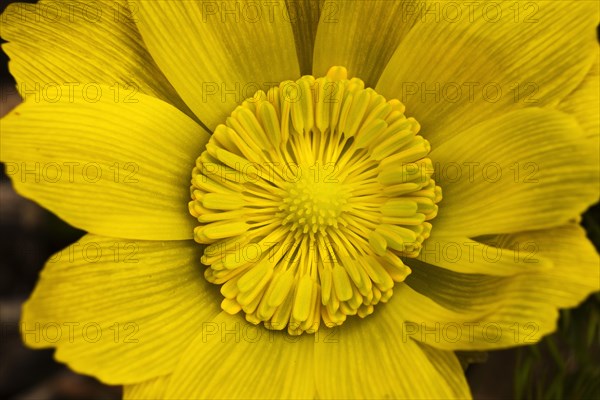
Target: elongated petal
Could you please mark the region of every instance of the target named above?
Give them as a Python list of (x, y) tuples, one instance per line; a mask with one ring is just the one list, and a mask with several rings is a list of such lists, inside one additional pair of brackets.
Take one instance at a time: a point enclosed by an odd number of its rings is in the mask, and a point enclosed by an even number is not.
[(22, 324), (22, 335), (26, 345), (37, 348), (57, 347), (55, 357), (80, 373), (91, 374), (110, 384), (134, 383), (171, 373), (182, 352), (196, 335), (202, 322), (218, 314), (218, 295), (204, 279), (197, 265), (201, 249), (191, 241), (167, 242), (126, 241), (119, 239), (88, 235), (49, 260), (32, 295), (23, 307)]
[(580, 214), (598, 198), (599, 163), (597, 151), (573, 118), (554, 110), (530, 108), (516, 111), (482, 123), (455, 135), (429, 153), (436, 170), (437, 181), (442, 188), (444, 196), (433, 230), (440, 236), (465, 237), (545, 228), (563, 224)]
[(450, 387), (454, 389), (455, 393), (455, 398), (461, 398), (463, 399), (470, 398), (469, 389), (464, 387), (467, 385), (464, 375), (457, 372), (462, 368), (461, 363), (453, 351), (443, 351), (419, 342), (420, 348), (427, 357), (434, 367), (438, 370), (439, 374), (447, 380)]
[(214, 319), (205, 321), (201, 326), (201, 331), (185, 352), (170, 380), (166, 398), (175, 399), (212, 399), (216, 398), (231, 399), (261, 399), (314, 398), (313, 336), (307, 335), (292, 337), (277, 331), (268, 331), (264, 327), (251, 325), (238, 316), (223, 313)]
[(295, 79), (300, 75), (291, 26), (284, 1), (276, 1), (267, 3), (239, 1), (204, 2), (196, 1), (141, 1), (131, 0), (131, 7), (138, 10), (137, 25), (153, 57), (173, 85), (195, 114), (211, 129), (224, 122), (235, 106), (254, 94), (259, 89), (266, 92), (269, 87), (287, 79)]
[(363, 320), (348, 320), (340, 327), (331, 330), (326, 328), (319, 331), (319, 338), (315, 345), (315, 362), (318, 396), (325, 399), (398, 398), (446, 399), (470, 397), (468, 386), (454, 354), (430, 348), (426, 350), (420, 346), (411, 338), (404, 334), (400, 310), (403, 306), (404, 299), (395, 294), (388, 304), (380, 307), (374, 314)]
[(574, 115), (580, 125), (588, 136), (597, 138), (600, 137), (600, 60), (597, 58), (595, 63), (579, 86), (558, 105), (558, 109), (564, 112)]
[(124, 385), (123, 390), (123, 400), (150, 400), (163, 399), (170, 379), (171, 375), (166, 375), (148, 380), (140, 383), (128, 385)]
[(504, 1), (489, 4), (485, 2), (436, 2), (436, 12), (422, 17), (428, 22), (415, 26), (398, 47), (378, 82), (376, 90), (386, 97), (399, 99), (405, 103), (410, 114), (420, 122), (434, 148), (457, 132), (489, 118), (503, 114), (510, 110), (534, 106), (554, 106), (578, 86), (590, 68), (597, 50), (596, 27), (598, 23), (598, 6), (592, 1), (552, 1), (526, 2)]
[(421, 261), (457, 272), (469, 274), (482, 274), (494, 276), (508, 276), (526, 272), (550, 270), (553, 266), (553, 259), (534, 254), (528, 257), (520, 253), (520, 249), (502, 248), (501, 243), (496, 241), (489, 243), (458, 236), (441, 237), (433, 233), (425, 242), (418, 258)]
[(494, 237), (490, 239), (507, 248), (519, 249), (519, 256), (533, 261), (541, 257), (552, 259), (555, 267), (551, 270), (535, 272), (535, 280), (544, 287), (544, 291), (552, 304), (561, 308), (575, 307), (591, 293), (600, 290), (600, 259), (594, 245), (587, 239), (585, 230), (578, 225), (572, 223), (567, 225), (547, 230), (541, 230)]
[[(417, 292), (408, 285), (404, 284), (395, 291), (395, 296), (402, 296), (406, 305), (401, 310), (402, 316), (407, 320), (404, 330), (404, 336), (438, 348), (448, 350), (482, 350), (504, 348), (535, 343), (543, 336), (555, 330), (558, 313), (555, 309), (522, 284), (515, 284), (516, 288), (506, 293), (507, 298), (504, 303), (513, 303), (506, 306), (496, 297), (487, 303), (489, 310), (483, 307), (460, 310), (439, 304), (428, 295)], [(527, 307), (523, 306), (522, 302), (527, 302)], [(477, 299), (473, 298), (478, 305)]]
[[(411, 1), (407, 2), (383, 0), (366, 1), (325, 2), (322, 8), (315, 44), (314, 53), (313, 75), (322, 76), (326, 74), (330, 67), (337, 65), (345, 66), (350, 74), (363, 80), (367, 86), (373, 87), (399, 44), (420, 17), (420, 13), (425, 11), (429, 5), (422, 1)], [(398, 98), (396, 94), (389, 98)]]
[(554, 264), (551, 269), (526, 271), (509, 277), (496, 277), (479, 274), (463, 274), (410, 260), (413, 273), (406, 280), (406, 285), (399, 288), (394, 295), (403, 297), (402, 315), (409, 321), (405, 329), (408, 336), (438, 348), (451, 350), (492, 349), (533, 343), (555, 329), (558, 308), (576, 306), (592, 292), (600, 290), (600, 276), (598, 255), (581, 227), (573, 224), (549, 230), (526, 232), (494, 238), (505, 249), (518, 249), (517, 257), (528, 259), (533, 263), (539, 256), (551, 259)]
[(286, 0), (287, 10), (293, 31), (300, 70), (302, 75), (308, 75), (312, 74), (313, 55), (315, 39), (318, 25), (322, 9), (325, 8), (329, 12), (333, 14), (337, 14), (337, 4), (332, 3), (326, 3), (326, 0)]
[(79, 1), (75, 0), (61, 1), (43, 0), (36, 4), (15, 3), (10, 5), (2, 15), (2, 38), (9, 42), (1, 46), (10, 58), (9, 69), (17, 81), (17, 88), (23, 98), (38, 101), (51, 101), (59, 97), (69, 97), (70, 93), (92, 91), (89, 87), (99, 84), (110, 86), (114, 92), (121, 91), (125, 97), (140, 92), (157, 97), (174, 105), (184, 111), (189, 111), (149, 54), (133, 21), (135, 17), (124, 0)]
[(21, 194), (36, 201), (76, 227), (102, 235), (142, 239), (173, 240), (191, 238), (194, 219), (190, 217), (187, 208), (191, 171), (208, 138), (208, 134), (192, 120), (177, 109), (158, 99), (140, 94), (130, 102), (121, 98), (117, 103), (108, 87), (97, 86), (98, 91), (86, 97), (61, 98), (57, 103), (26, 101), (2, 120), (0, 159), (5, 163), (16, 190)]

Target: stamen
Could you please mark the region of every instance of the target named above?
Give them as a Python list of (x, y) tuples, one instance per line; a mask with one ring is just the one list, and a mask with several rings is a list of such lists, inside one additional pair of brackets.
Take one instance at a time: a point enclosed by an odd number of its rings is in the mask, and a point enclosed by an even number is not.
[(442, 191), (432, 178), (433, 164), (427, 157), (431, 146), (419, 133), (420, 127), (417, 121), (404, 115), (405, 105), (394, 99), (388, 101), (357, 78), (348, 79), (345, 67), (333, 67), (324, 78), (305, 76), (294, 82), (286, 81), (264, 93), (260, 91), (237, 107), (223, 125), (218, 126), (192, 172), (190, 212), (200, 222), (194, 231), (195, 241), (207, 245), (201, 261), (208, 266), (204, 275), (209, 282), (222, 285), (222, 309), (233, 314), (244, 310), (248, 321), (278, 330), (287, 329), (290, 334), (315, 333), (323, 320), (327, 326), (341, 325), (350, 314), (363, 318), (374, 312), (374, 306), (392, 297), (394, 283), (403, 281), (411, 272), (401, 258), (417, 256), (432, 227), (428, 221), (436, 216)]

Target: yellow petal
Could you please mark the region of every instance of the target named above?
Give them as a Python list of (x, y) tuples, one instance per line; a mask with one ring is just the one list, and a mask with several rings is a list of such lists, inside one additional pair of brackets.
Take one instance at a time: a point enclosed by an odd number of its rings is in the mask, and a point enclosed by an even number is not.
[(59, 2), (48, 0), (43, 0), (35, 4), (16, 3), (9, 5), (2, 15), (2, 38), (9, 42), (1, 46), (10, 58), (9, 66), (10, 71), (17, 81), (17, 88), (22, 97), (36, 102), (53, 100), (58, 97), (68, 97), (70, 93), (90, 91), (98, 84), (111, 86), (112, 93), (120, 92), (122, 96), (134, 99), (138, 92), (157, 97), (174, 105), (185, 112), (189, 111), (149, 54), (133, 21), (134, 17), (125, 0), (102, 0), (93, 2), (72, 0)]
[(586, 239), (584, 229), (574, 224), (548, 230), (525, 232), (517, 234), (491, 238), (507, 249), (517, 249), (516, 257), (534, 262), (538, 258), (542, 257), (553, 260), (553, 268), (542, 270), (537, 269), (527, 270), (513, 276), (497, 277), (478, 274), (461, 274), (412, 260), (408, 261), (414, 271), (405, 281), (408, 287), (400, 287), (393, 296), (402, 297), (402, 313), (408, 322), (404, 330), (409, 337), (439, 348), (453, 350), (482, 349), (493, 349), (533, 343), (554, 330), (559, 308), (576, 306), (591, 293), (600, 290), (600, 276), (598, 256), (592, 244)]
[[(506, 299), (494, 295), (482, 296), (481, 291), (467, 299), (459, 298), (451, 307), (447, 304), (441, 305), (428, 294), (419, 293), (407, 284), (402, 284), (395, 290), (394, 297), (402, 298), (401, 314), (406, 321), (403, 331), (405, 338), (419, 341), (436, 348), (448, 350), (480, 350), (504, 348), (535, 343), (543, 336), (555, 330), (558, 312), (530, 288), (531, 284), (518, 281), (505, 290)], [(490, 287), (497, 289), (494, 285), (482, 279), (478, 283), (490, 290)], [(476, 306), (470, 306), (469, 299)], [(466, 302), (468, 307), (460, 307)], [(456, 292), (465, 287), (460, 287)]]
[(458, 236), (441, 237), (433, 233), (424, 243), (418, 257), (420, 261), (457, 272), (469, 274), (483, 274), (495, 276), (507, 276), (537, 270), (541, 271), (550, 269), (554, 266), (552, 259), (536, 254), (529, 257), (524, 257), (518, 248), (501, 248), (502, 243), (495, 241), (489, 243)]
[(223, 313), (211, 320), (207, 319), (199, 326), (200, 330), (196, 338), (186, 350), (170, 380), (166, 398), (173, 399), (213, 399), (217, 398), (230, 399), (261, 399), (314, 398), (315, 391), (314, 386), (313, 338), (310, 334), (293, 337), (278, 331), (268, 331), (263, 327), (250, 324), (240, 317)]
[(186, 1), (181, 2), (167, 1), (133, 1), (129, 4), (137, 9), (136, 23), (152, 56), (183, 99), (208, 128), (212, 130), (228, 116), (237, 105), (260, 89), (265, 92), (271, 87), (287, 79), (298, 79), (299, 70), (292, 29), (284, 1), (260, 2), (232, 1), (208, 2)]
[(471, 237), (489, 234), (514, 232), (556, 226), (576, 217), (597, 200), (599, 173), (598, 153), (591, 140), (584, 135), (576, 121), (571, 117), (555, 110), (530, 108), (519, 110), (479, 124), (450, 138), (430, 153), (436, 172), (436, 181), (443, 189), (444, 197), (432, 230), (440, 236)]
[(456, 372), (463, 368), (462, 367), (460, 361), (453, 351), (443, 351), (419, 342), (419, 346), (423, 352), (438, 371), (440, 375), (446, 378), (450, 387), (455, 388), (455, 397), (464, 399), (469, 397), (468, 389), (466, 390), (459, 390), (466, 385), (464, 379), (464, 375)]
[(24, 343), (33, 348), (57, 347), (56, 358), (78, 372), (95, 376), (109, 384), (135, 383), (170, 373), (174, 368), (180, 355), (197, 333), (198, 326), (218, 314), (218, 294), (209, 287), (197, 265), (201, 252), (199, 247), (192, 242), (182, 241), (175, 242), (135, 241), (88, 235), (82, 239), (53, 256), (47, 263), (35, 290), (23, 308), (21, 330)]
[(426, 23), (416, 25), (399, 45), (378, 82), (376, 91), (389, 98), (398, 98), (419, 122), (434, 148), (458, 131), (495, 116), (502, 115), (510, 110), (534, 106), (555, 106), (579, 84), (589, 70), (597, 52), (596, 27), (598, 23), (598, 7), (593, 1), (507, 1), (490, 4), (486, 2), (436, 2), (436, 11), (424, 16)]
[(164, 398), (167, 386), (171, 375), (166, 375), (155, 378), (139, 383), (127, 385), (124, 385), (123, 390), (123, 400), (155, 400)]
[(318, 394), (317, 398), (330, 399), (355, 399), (410, 398), (429, 399), (470, 398), (469, 388), (456, 358), (452, 353), (433, 349), (425, 349), (403, 333), (403, 322), (398, 311), (403, 307), (401, 299), (394, 300), (398, 295), (394, 294), (388, 304), (379, 308), (370, 316), (363, 320), (348, 320), (341, 326), (333, 329), (321, 328), (315, 338), (315, 373)]
[(580, 125), (588, 136), (598, 138), (600, 135), (600, 60), (597, 55), (596, 61), (580, 85), (559, 104), (557, 108), (566, 113), (574, 115)]
[[(324, 76), (333, 65), (343, 65), (348, 69), (349, 75), (360, 78), (370, 87), (374, 86), (398, 45), (407, 34), (420, 17), (420, 12), (424, 12), (428, 6), (424, 1), (410, 1), (406, 2), (383, 0), (365, 1), (326, 2), (322, 5), (321, 16), (315, 41), (313, 71), (314, 76)], [(397, 94), (388, 97), (396, 98)]]
[(1, 140), (0, 159), (6, 163), (6, 171), (19, 193), (38, 202), (72, 225), (97, 234), (130, 238), (168, 240), (192, 238), (194, 219), (190, 217), (187, 209), (191, 171), (208, 138), (208, 134), (195, 122), (175, 108), (160, 100), (143, 94), (136, 94), (135, 102), (115, 101), (109, 87), (97, 85), (98, 91), (85, 97), (62, 98), (56, 103), (26, 101), (1, 121)]
[(321, 11), (324, 7), (335, 14), (338, 5), (331, 3), (324, 4), (326, 0), (286, 0), (287, 10), (293, 31), (300, 70), (302, 75), (312, 75), (313, 53), (316, 33), (319, 22)]
[(551, 303), (560, 308), (574, 307), (580, 304), (590, 293), (600, 291), (600, 259), (594, 246), (587, 238), (585, 230), (578, 225), (570, 224), (564, 226), (542, 231), (524, 232), (511, 235), (503, 235), (489, 239), (502, 243), (503, 247), (519, 248), (521, 257), (533, 260), (538, 256), (548, 258), (554, 261), (555, 268), (549, 271), (540, 271), (535, 273), (535, 282), (544, 288), (547, 297)]

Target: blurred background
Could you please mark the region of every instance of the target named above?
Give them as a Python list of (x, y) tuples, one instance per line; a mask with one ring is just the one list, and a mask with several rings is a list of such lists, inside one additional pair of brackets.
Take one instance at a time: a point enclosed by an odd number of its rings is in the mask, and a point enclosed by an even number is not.
[[(0, 287), (0, 399), (121, 399), (121, 388), (105, 385), (92, 378), (76, 374), (54, 360), (52, 350), (32, 350), (24, 347), (20, 338), (18, 327), (21, 306), (33, 289), (40, 271), (49, 256), (80, 238), (85, 233), (70, 226), (36, 204), (17, 195), (5, 174), (4, 165), (0, 164)], [(562, 311), (558, 331), (534, 346), (484, 353), (460, 353), (475, 399), (600, 399), (600, 294), (594, 294), (577, 309)], [(2, 52), (0, 56), (0, 117), (20, 103), (14, 81), (8, 72), (6, 55)], [(595, 205), (583, 217), (582, 222), (596, 247), (600, 250), (600, 206)], [(1, 0), (0, 13), (12, 1)]]
[[(0, 163), (0, 347), (0, 399), (34, 399), (38, 400), (63, 399), (68, 400), (117, 399), (121, 399), (121, 388), (107, 386), (92, 378), (76, 374), (54, 360), (52, 350), (35, 351), (24, 347), (21, 341), (18, 327), (21, 305), (33, 290), (39, 273), (48, 257), (83, 236), (84, 232), (73, 228), (36, 204), (17, 195), (5, 173), (5, 165)], [(18, 104), (21, 100), (16, 91), (15, 84), (7, 69), (8, 57), (0, 51), (0, 118)], [(0, 0), (0, 13), (13, 1)], [(31, 4), (36, 1), (25, 0)]]

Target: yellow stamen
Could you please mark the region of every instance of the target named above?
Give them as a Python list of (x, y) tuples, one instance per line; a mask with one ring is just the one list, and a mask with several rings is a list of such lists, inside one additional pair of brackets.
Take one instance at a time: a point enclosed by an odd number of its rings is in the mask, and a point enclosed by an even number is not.
[(349, 314), (365, 318), (374, 311), (374, 306), (392, 297), (394, 282), (401, 282), (411, 273), (401, 257), (416, 257), (431, 231), (430, 220), (436, 216), (442, 191), (431, 178), (433, 166), (427, 156), (431, 146), (419, 133), (420, 127), (417, 121), (404, 115), (405, 106), (396, 99), (387, 101), (357, 78), (348, 79), (345, 67), (333, 67), (324, 78), (305, 76), (295, 82), (286, 81), (265, 93), (260, 91), (234, 110), (224, 125), (218, 126), (192, 172), (190, 212), (200, 222), (193, 235), (198, 243), (208, 244), (201, 262), (209, 266), (204, 275), (211, 283), (222, 284), (223, 310), (230, 313), (245, 312), (247, 320), (255, 324), (263, 322), (268, 329), (287, 329), (290, 334), (314, 333), (322, 321), (329, 326), (341, 325)]

